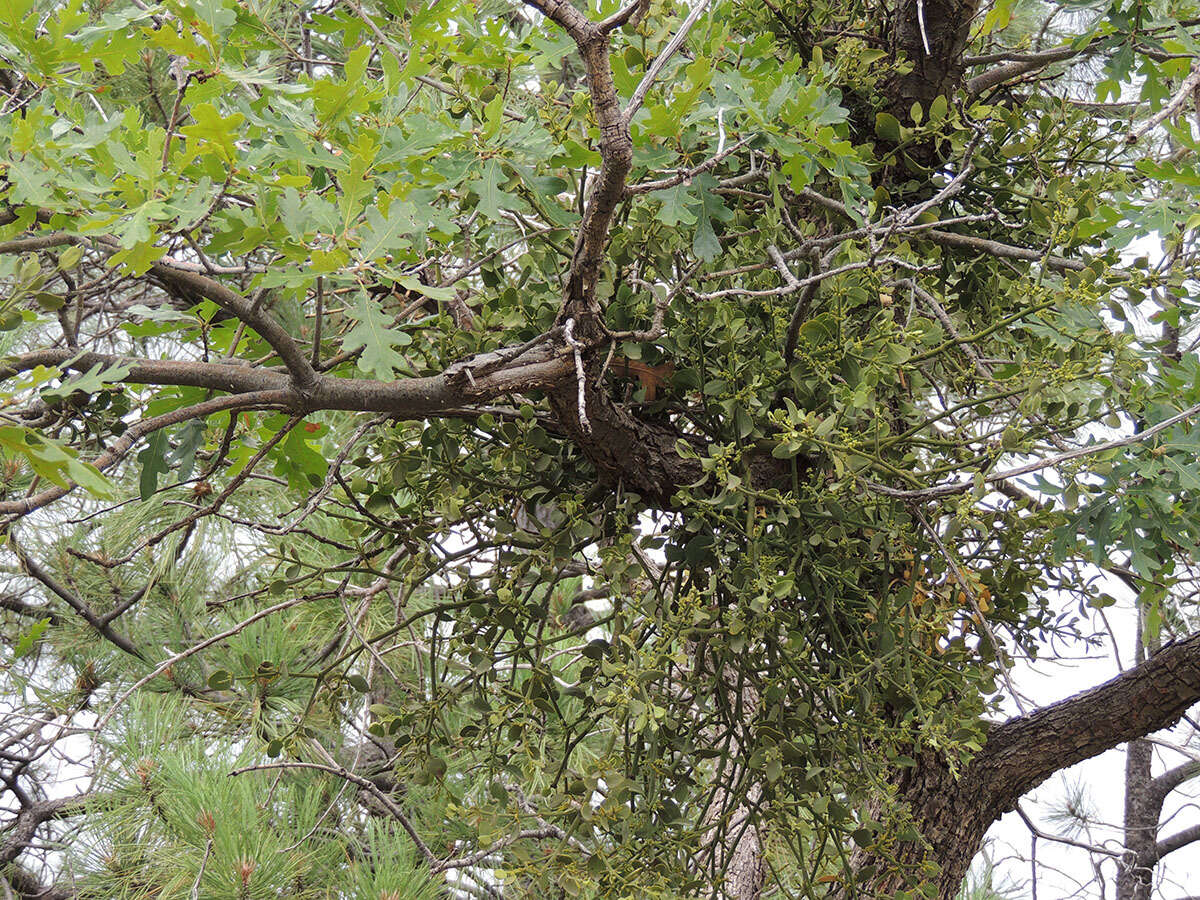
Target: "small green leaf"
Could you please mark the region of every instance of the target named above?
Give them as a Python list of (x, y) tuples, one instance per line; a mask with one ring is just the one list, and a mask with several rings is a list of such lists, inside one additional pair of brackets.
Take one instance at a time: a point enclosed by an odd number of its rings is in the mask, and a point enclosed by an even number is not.
[(480, 177), (471, 182), (471, 187), (479, 197), (478, 208), (480, 213), (492, 220), (500, 220), (502, 208), (512, 208), (518, 206), (518, 199), (500, 189), (506, 179), (498, 162), (494, 157), (486, 164)]
[(46, 311), (55, 311), (63, 307), (66, 299), (59, 295), (45, 291), (34, 294), (34, 299), (40, 308)]
[(902, 135), (900, 121), (893, 115), (886, 112), (878, 112), (876, 116), (875, 131), (877, 136), (892, 143), (899, 143)]
[(930, 121), (935, 123), (940, 121), (946, 116), (948, 105), (946, 95), (940, 94), (934, 98), (930, 105), (929, 116)]
[(78, 264), (82, 256), (82, 247), (78, 245), (72, 245), (65, 250), (59, 257), (58, 262), (59, 269), (65, 271), (72, 269)]
[(13, 650), (13, 659), (19, 659), (29, 654), (41, 639), (50, 623), (51, 618), (44, 618), (33, 624), (30, 629), (19, 638)]
[(696, 216), (688, 207), (696, 203), (696, 199), (692, 193), (690, 186), (686, 184), (679, 184), (656, 193), (654, 197), (662, 204), (654, 217), (671, 228), (677, 225), (693, 225), (696, 221)]

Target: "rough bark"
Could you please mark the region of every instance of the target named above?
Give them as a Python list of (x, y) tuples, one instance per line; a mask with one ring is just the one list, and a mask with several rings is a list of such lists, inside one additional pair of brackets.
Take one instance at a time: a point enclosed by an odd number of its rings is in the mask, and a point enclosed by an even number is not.
[[(1158, 823), (1165, 794), (1156, 795), (1152, 788), (1152, 772), (1153, 754), (1151, 744), (1143, 740), (1131, 740), (1126, 747), (1124, 824), (1124, 845), (1127, 853), (1121, 862), (1117, 880), (1117, 900), (1150, 900)], [(1144, 641), (1144, 610), (1139, 606), (1136, 636), (1135, 662), (1140, 665), (1147, 659), (1147, 648)]]
[(1200, 696), (1200, 634), (1163, 648), (1159, 653), (1108, 682), (1064, 700), (992, 727), (983, 748), (955, 779), (945, 760), (930, 752), (917, 757), (917, 765), (900, 771), (894, 781), (898, 797), (906, 803), (924, 840), (900, 845), (893, 860), (862, 849), (851, 857), (853, 871), (874, 866), (876, 873), (857, 884), (838, 886), (831, 895), (838, 898), (891, 896), (914, 878), (934, 886), (938, 900), (954, 899), (988, 827), (1027, 793), (1057, 771), (1174, 723)]
[(893, 114), (902, 121), (911, 121), (909, 112), (914, 102), (920, 102), (925, 109), (937, 95), (947, 94), (960, 84), (964, 70), (963, 57), (978, 4), (977, 0), (901, 0), (896, 11), (892, 37), (894, 52), (912, 65), (910, 72), (894, 76), (886, 90)]
[(0, 846), (0, 865), (6, 865), (14, 861), (32, 840), (38, 829), (47, 822), (77, 814), (83, 811), (84, 805), (91, 797), (90, 793), (76, 796), (36, 802), (20, 812), (5, 832), (3, 842)]
[(3, 878), (17, 900), (68, 900), (77, 896), (77, 892), (68, 887), (55, 884), (45, 884), (29, 869), (14, 863), (9, 865), (3, 873)]
[(5, 896), (15, 896), (23, 900), (63, 900), (76, 896), (74, 890), (54, 884), (44, 884), (33, 871), (17, 862), (17, 858), (33, 841), (39, 829), (48, 822), (78, 814), (84, 811), (84, 804), (91, 798), (87, 794), (37, 802), (20, 812), (1, 835), (4, 839), (0, 847), (0, 885), (6, 887)]
[(1116, 884), (1118, 900), (1149, 900), (1151, 895), (1158, 823), (1162, 803), (1160, 798), (1157, 803), (1150, 790), (1152, 755), (1152, 745), (1144, 740), (1129, 741), (1126, 751), (1125, 782), (1124, 832), (1125, 857), (1121, 861)]

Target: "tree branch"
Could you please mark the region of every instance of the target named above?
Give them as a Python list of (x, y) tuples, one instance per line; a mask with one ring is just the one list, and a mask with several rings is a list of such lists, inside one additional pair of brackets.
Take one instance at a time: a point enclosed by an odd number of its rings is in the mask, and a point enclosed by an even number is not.
[(41, 882), (35, 874), (26, 868), (10, 862), (0, 873), (0, 880), (11, 886), (19, 900), (71, 900), (77, 896), (76, 890), (55, 884), (48, 885)]
[(598, 316), (599, 307), (595, 292), (613, 214), (623, 195), (626, 178), (632, 165), (633, 146), (626, 117), (621, 110), (609, 61), (609, 33), (564, 0), (524, 0), (565, 30), (575, 41), (586, 68), (593, 109), (600, 131), (601, 168), (591, 187), (578, 233), (570, 268), (567, 274), (563, 308), (559, 315), (559, 324), (569, 318), (583, 315)]
[(1200, 825), (1194, 825), (1158, 842), (1156, 846), (1156, 858), (1160, 859), (1174, 852), (1200, 840)]
[(1075, 48), (1068, 46), (1031, 54), (1021, 54), (1000, 65), (976, 75), (967, 81), (966, 88), (968, 95), (975, 97), (989, 89), (1029, 73), (1034, 72), (1054, 63), (1071, 59), (1086, 52), (1087, 48)]
[(1177, 787), (1200, 774), (1200, 760), (1191, 760), (1165, 772), (1152, 780), (1151, 789), (1156, 797), (1163, 798)]
[(972, 762), (964, 778), (986, 786), (1002, 809), (1010, 809), (1017, 799), (1057, 771), (1094, 756), (1122, 743), (1171, 725), (1200, 697), (1200, 633), (1165, 647), (1148, 660), (1101, 685), (1051, 705), (993, 727), (981, 753)]
[(55, 579), (24, 551), (11, 534), (9, 544), (25, 572), (62, 600), (101, 635), (121, 650), (140, 659), (144, 659), (143, 655), (129, 639), (117, 633), (81, 599)]
[(57, 613), (46, 607), (31, 604), (13, 594), (0, 595), (0, 608), (16, 614), (38, 619), (49, 619), (51, 625), (57, 625), (61, 620)]
[[(315, 380), (316, 374), (303, 351), (292, 337), (268, 312), (214, 279), (174, 264), (171, 260), (161, 259), (150, 266), (148, 273), (165, 285), (185, 295), (208, 299), (252, 328), (272, 347), (287, 367), (300, 390), (307, 390)], [(116, 239), (106, 236), (83, 237), (64, 231), (55, 231), (0, 243), (0, 253), (15, 253), (66, 245), (98, 246), (100, 250), (111, 254), (122, 248)]]
[[(289, 407), (292, 397), (290, 391), (263, 391), (217, 398), (157, 416), (134, 424), (103, 453), (91, 462), (97, 469), (104, 471), (123, 459), (138, 440), (150, 433), (193, 418), (202, 418), (220, 411), (256, 408)], [(77, 485), (70, 483), (64, 487), (56, 486), (19, 500), (0, 502), (0, 515), (19, 517), (41, 508), (73, 491)]]
[(0, 849), (0, 867), (13, 862), (32, 840), (38, 828), (45, 822), (74, 815), (82, 811), (83, 806), (94, 796), (90, 793), (83, 793), (69, 797), (47, 800), (36, 803), (20, 812)]

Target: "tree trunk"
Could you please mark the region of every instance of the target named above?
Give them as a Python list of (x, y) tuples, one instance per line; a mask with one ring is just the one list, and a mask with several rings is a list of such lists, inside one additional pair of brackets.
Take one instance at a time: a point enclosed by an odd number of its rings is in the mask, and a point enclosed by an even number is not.
[(885, 91), (891, 100), (891, 111), (899, 120), (911, 122), (910, 110), (914, 102), (919, 102), (926, 111), (932, 99), (958, 88), (964, 69), (962, 60), (979, 0), (903, 0), (897, 6), (892, 34), (893, 52), (904, 57), (911, 65), (911, 70), (895, 76)]
[[(1125, 857), (1121, 860), (1117, 881), (1117, 900), (1150, 900), (1154, 867), (1157, 861), (1156, 855), (1157, 833), (1163, 798), (1155, 796), (1152, 778), (1152, 746), (1148, 741), (1134, 740), (1128, 743), (1126, 751), (1124, 829)], [(1135, 662), (1142, 665), (1147, 657), (1144, 626), (1145, 611), (1139, 603), (1136, 635)]]
[(1121, 862), (1117, 880), (1117, 900), (1150, 900), (1161, 802), (1154, 802), (1151, 789), (1152, 744), (1143, 740), (1129, 741), (1126, 753), (1124, 831), (1125, 858)]

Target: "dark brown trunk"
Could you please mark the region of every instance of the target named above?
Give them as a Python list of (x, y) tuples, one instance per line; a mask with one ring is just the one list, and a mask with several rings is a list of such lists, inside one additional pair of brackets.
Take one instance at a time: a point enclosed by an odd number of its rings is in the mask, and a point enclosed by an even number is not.
[(895, 75), (885, 91), (890, 99), (891, 111), (901, 122), (911, 122), (910, 110), (914, 102), (919, 102), (925, 111), (933, 99), (940, 95), (949, 93), (960, 85), (964, 69), (962, 62), (978, 0), (902, 0), (897, 6), (892, 36), (894, 52), (912, 65), (906, 74)]
[(956, 780), (944, 760), (936, 754), (928, 753), (918, 758), (916, 766), (903, 770), (896, 780), (898, 798), (905, 803), (923, 840), (899, 842), (888, 854), (858, 848), (851, 856), (851, 868), (856, 880), (853, 884), (839, 884), (830, 895), (838, 900), (892, 897), (905, 890), (935, 886), (937, 900), (953, 900), (988, 827), (1004, 811), (995, 809), (992, 794), (980, 788), (977, 779), (966, 772)]

